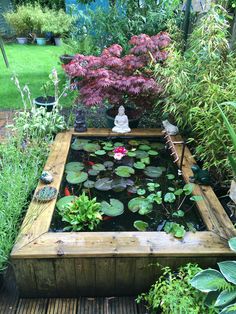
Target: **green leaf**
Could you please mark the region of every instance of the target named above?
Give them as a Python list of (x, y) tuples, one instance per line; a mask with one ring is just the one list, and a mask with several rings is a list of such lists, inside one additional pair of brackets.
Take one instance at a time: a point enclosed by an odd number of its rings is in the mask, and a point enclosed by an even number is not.
[(171, 193), (166, 193), (164, 197), (164, 202), (171, 203), (175, 202), (176, 198), (175, 194), (170, 192)]
[(225, 306), (229, 304), (236, 299), (236, 292), (235, 290), (233, 291), (222, 291), (219, 295), (215, 303), (216, 308), (217, 307), (220, 307)]
[(142, 231), (146, 231), (148, 227), (148, 223), (145, 222), (141, 220), (136, 220), (138, 221), (135, 221), (133, 225), (137, 230)]
[(175, 179), (175, 175), (171, 174), (167, 174), (166, 177), (170, 180), (171, 180)]
[(139, 169), (143, 169), (147, 166), (143, 163), (141, 162), (136, 162), (135, 164), (134, 162), (134, 166), (133, 164), (134, 168)]
[(147, 151), (151, 150), (151, 147), (148, 145), (143, 144), (139, 146), (138, 149), (142, 151)]
[(84, 172), (68, 172), (67, 176), (66, 177), (67, 182), (71, 184), (78, 184), (83, 182), (87, 180), (88, 178), (88, 174)]
[(106, 151), (104, 150), (98, 150), (94, 152), (96, 153), (94, 154), (101, 156), (106, 154)]
[(83, 185), (84, 185), (85, 188), (93, 188), (95, 184), (95, 182), (91, 180), (86, 180), (88, 181), (85, 181)]
[(194, 185), (190, 183), (191, 184), (185, 184), (184, 188), (183, 186), (183, 190), (185, 194), (185, 195), (189, 195), (192, 194), (194, 186)]
[(219, 314), (236, 314), (236, 303), (232, 304), (224, 308)]
[(107, 177), (99, 179), (95, 182), (95, 188), (98, 190), (103, 191), (107, 191), (112, 189), (112, 179)]
[(147, 190), (143, 189), (139, 188), (137, 191), (137, 194), (141, 196), (144, 195), (145, 195), (146, 191)]
[(90, 140), (82, 139), (75, 138), (72, 144), (71, 143), (71, 148), (74, 150), (83, 150), (85, 143), (86, 145), (89, 141)]
[(108, 202), (104, 201), (101, 202), (101, 210), (104, 214), (108, 216), (115, 217), (120, 215), (123, 214), (124, 210), (124, 206), (122, 202), (116, 199), (111, 198), (110, 201), (110, 205)]
[(236, 103), (234, 102), (225, 102), (220, 105), (217, 105), (220, 111), (222, 117), (227, 128), (229, 134), (231, 138), (234, 148), (235, 152), (236, 152), (236, 133), (233, 128), (228, 119), (224, 113), (221, 107), (222, 104), (223, 106), (223, 104), (234, 106), (232, 107), (236, 108)]
[(88, 143), (83, 146), (83, 150), (85, 150), (87, 152), (95, 152), (101, 149), (100, 145), (95, 143)]
[(75, 196), (71, 195), (73, 196), (66, 196), (61, 198), (57, 201), (56, 206), (59, 211), (62, 211), (66, 205), (71, 204), (69, 203), (74, 203), (74, 201), (79, 197)]
[(128, 151), (127, 155), (130, 157), (135, 157), (136, 156), (136, 152), (134, 151)]
[(223, 284), (227, 284), (223, 276), (219, 271), (212, 269), (206, 269), (208, 270), (204, 270), (195, 275), (191, 281), (190, 282), (192, 286), (199, 290), (203, 292), (217, 291), (218, 289), (222, 287)]
[(150, 164), (150, 158), (148, 157), (144, 157), (146, 158), (141, 158), (141, 160), (140, 161), (145, 164), (148, 165)]
[(153, 150), (149, 150), (148, 153), (150, 156), (157, 156), (159, 153), (157, 151)]
[(183, 217), (184, 217), (185, 213), (181, 210), (179, 210), (175, 212), (171, 215), (174, 217), (178, 217), (176, 218)]
[(183, 192), (183, 189), (179, 189), (174, 192), (174, 193), (176, 196), (180, 196)]
[(130, 177), (132, 173), (133, 174), (135, 173), (134, 169), (128, 166), (120, 166), (116, 168), (115, 171), (116, 174), (121, 177)]
[(88, 172), (89, 175), (92, 176), (97, 176), (99, 173), (99, 171), (93, 169), (89, 169)]
[(142, 213), (144, 212), (146, 213), (151, 211), (152, 209), (152, 204), (149, 202), (144, 198), (140, 197), (136, 197), (136, 198), (131, 199), (128, 204), (128, 208), (134, 213), (140, 211), (140, 209)]
[(161, 167), (148, 166), (144, 171), (144, 174), (149, 177), (152, 178), (157, 178), (161, 176), (163, 172), (163, 168)]
[(205, 199), (201, 196), (199, 195), (195, 195), (191, 197), (190, 196), (190, 200), (191, 200), (196, 202), (201, 201)]
[(183, 238), (186, 232), (183, 226), (173, 222), (166, 222), (165, 226), (164, 227), (164, 231), (167, 233), (171, 233), (174, 237), (179, 238)]
[(231, 238), (229, 241), (228, 241), (230, 249), (236, 252), (236, 237)]
[(83, 171), (84, 165), (82, 162), (69, 162), (71, 163), (67, 163), (65, 167), (65, 171), (66, 173), (71, 172), (80, 172), (82, 169)]
[(220, 270), (223, 275), (227, 280), (228, 281), (236, 285), (236, 261), (226, 261), (218, 263)]
[(104, 171), (105, 170), (105, 166), (103, 164), (97, 163), (99, 164), (94, 164), (92, 167), (93, 170), (98, 171)]
[(147, 152), (145, 151), (140, 150), (136, 150), (136, 157), (137, 159), (141, 159), (145, 158), (149, 156)]

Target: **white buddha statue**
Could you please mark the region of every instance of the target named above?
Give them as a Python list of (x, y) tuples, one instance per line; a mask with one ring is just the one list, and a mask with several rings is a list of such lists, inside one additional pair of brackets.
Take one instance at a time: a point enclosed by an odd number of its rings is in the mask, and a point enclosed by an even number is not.
[(129, 123), (127, 115), (125, 115), (125, 110), (124, 106), (120, 106), (118, 110), (118, 114), (115, 118), (114, 122), (115, 126), (112, 128), (112, 132), (121, 133), (127, 133), (131, 131), (131, 129), (129, 127)]

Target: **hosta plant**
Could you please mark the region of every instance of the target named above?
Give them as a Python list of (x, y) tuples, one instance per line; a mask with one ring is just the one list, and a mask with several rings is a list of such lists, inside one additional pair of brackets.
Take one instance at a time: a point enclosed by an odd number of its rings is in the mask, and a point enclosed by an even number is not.
[(102, 219), (100, 208), (101, 208), (101, 204), (96, 201), (96, 198), (91, 199), (84, 193), (77, 197), (74, 202), (69, 202), (64, 206), (60, 207), (59, 213), (62, 217), (62, 221), (66, 222), (69, 225), (64, 228), (65, 231), (75, 231), (94, 230)]
[[(220, 271), (213, 269), (209, 269), (203, 270), (196, 274), (191, 281), (191, 285), (197, 289), (208, 294), (208, 298), (212, 303), (215, 307), (219, 309), (220, 314), (225, 314), (227, 313), (231, 314), (236, 313), (236, 261), (223, 261), (218, 264)], [(236, 237), (229, 240), (229, 245), (232, 250), (236, 252)]]
[(124, 104), (128, 102), (141, 106), (145, 106), (152, 105), (154, 101), (161, 93), (163, 89), (161, 83), (157, 83), (153, 77), (153, 66), (157, 63), (163, 63), (167, 58), (168, 54), (166, 49), (170, 42), (170, 38), (167, 33), (162, 32), (154, 36), (149, 37), (148, 35), (144, 34), (132, 37), (128, 44), (134, 46), (130, 49), (130, 53), (126, 55), (122, 55), (123, 48), (119, 45), (115, 44), (103, 50), (99, 57), (93, 56), (86, 56), (81, 54), (77, 54), (73, 61), (63, 67), (70, 77), (78, 79), (79, 95), (79, 100), (83, 102), (86, 106), (98, 105), (107, 101), (111, 104)]

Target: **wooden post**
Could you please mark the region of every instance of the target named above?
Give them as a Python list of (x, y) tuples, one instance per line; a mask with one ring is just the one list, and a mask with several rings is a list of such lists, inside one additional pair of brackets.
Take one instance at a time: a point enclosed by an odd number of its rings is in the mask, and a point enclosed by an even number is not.
[(2, 53), (6, 66), (7, 67), (9, 67), (9, 63), (7, 57), (4, 47), (3, 41), (1, 37), (0, 38), (0, 46)]
[(189, 25), (190, 21), (190, 16), (192, 0), (187, 0), (185, 10), (185, 17), (183, 25), (184, 36), (185, 46), (186, 47), (187, 40), (188, 36)]

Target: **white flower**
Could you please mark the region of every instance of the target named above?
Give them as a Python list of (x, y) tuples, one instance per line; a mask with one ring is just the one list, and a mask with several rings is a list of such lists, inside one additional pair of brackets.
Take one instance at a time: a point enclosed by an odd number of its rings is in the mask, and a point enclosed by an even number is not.
[(114, 159), (119, 160), (121, 160), (123, 156), (126, 156), (124, 154), (120, 153), (115, 153), (114, 155)]

